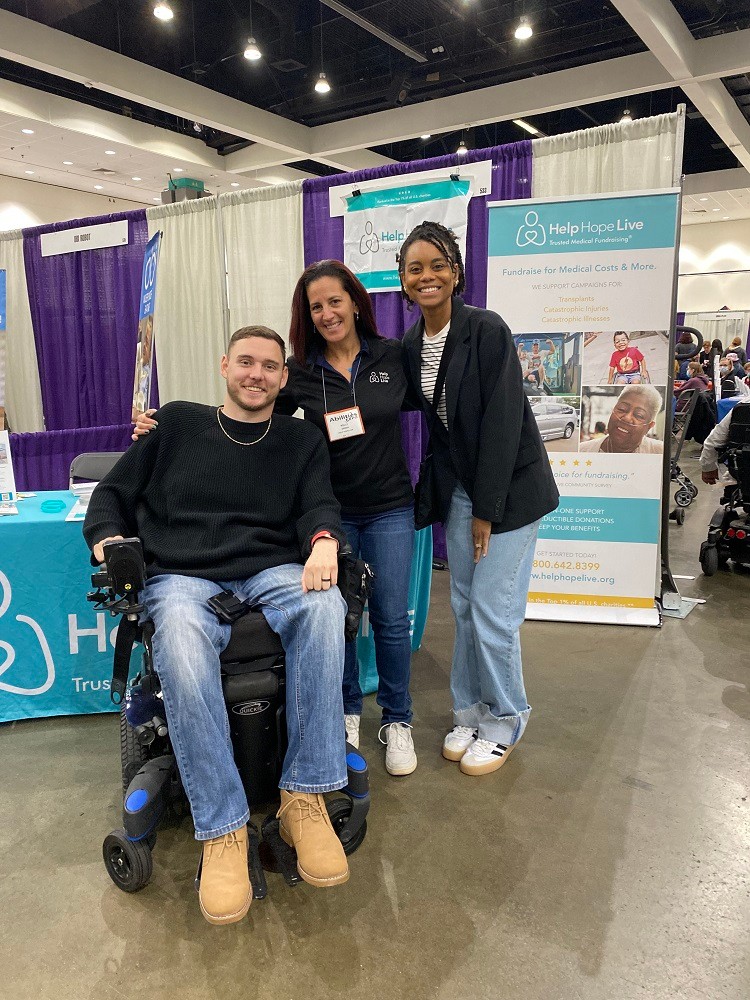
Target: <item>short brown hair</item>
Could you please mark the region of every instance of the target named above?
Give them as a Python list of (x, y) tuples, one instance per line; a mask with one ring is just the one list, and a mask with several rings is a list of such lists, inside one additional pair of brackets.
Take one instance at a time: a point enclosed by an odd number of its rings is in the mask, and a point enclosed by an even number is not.
[(252, 337), (256, 337), (276, 342), (281, 350), (282, 358), (286, 364), (286, 346), (281, 336), (276, 332), (267, 327), (260, 325), (253, 325), (238, 329), (231, 337), (227, 347), (227, 356), (230, 353), (233, 346), (240, 341)]

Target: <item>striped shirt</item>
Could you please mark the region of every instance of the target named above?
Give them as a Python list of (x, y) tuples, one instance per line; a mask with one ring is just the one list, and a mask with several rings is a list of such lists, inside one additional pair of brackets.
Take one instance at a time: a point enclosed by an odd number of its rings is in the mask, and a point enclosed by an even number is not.
[[(423, 336), (421, 358), (421, 388), (427, 399), (432, 403), (438, 371), (450, 324), (450, 322), (433, 337)], [(444, 425), (448, 429), (445, 391), (444, 384), (436, 412)]]

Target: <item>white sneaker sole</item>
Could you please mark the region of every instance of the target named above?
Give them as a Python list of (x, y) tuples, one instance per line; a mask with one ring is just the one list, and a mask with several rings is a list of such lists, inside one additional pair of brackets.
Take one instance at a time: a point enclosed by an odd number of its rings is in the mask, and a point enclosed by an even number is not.
[(474, 776), (491, 773), (501, 768), (507, 760), (515, 746), (515, 744), (508, 747), (501, 757), (495, 757), (490, 760), (480, 764), (467, 763), (463, 757), (459, 764), (459, 768), (463, 773)]
[(443, 746), (442, 751), (442, 756), (449, 761), (459, 762), (470, 748), (472, 744), (468, 744), (464, 749), (453, 749)]
[(417, 766), (418, 761), (417, 761), (416, 756), (413, 761), (408, 764), (399, 766), (391, 767), (386, 761), (386, 769), (389, 774), (393, 776), (405, 776), (413, 773)]

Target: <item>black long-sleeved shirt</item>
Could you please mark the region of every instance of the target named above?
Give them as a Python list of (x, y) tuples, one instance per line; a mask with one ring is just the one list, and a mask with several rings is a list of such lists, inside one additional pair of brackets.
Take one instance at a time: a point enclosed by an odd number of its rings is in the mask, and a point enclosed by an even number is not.
[(237, 422), (221, 414), (221, 422), (227, 433), (240, 442), (258, 441), (251, 447), (230, 441), (218, 424), (216, 408), (188, 402), (171, 402), (156, 414), (159, 426), (130, 448), (92, 494), (83, 528), (85, 539), (91, 548), (103, 538), (119, 534), (141, 537), (148, 577), (164, 573), (194, 576), (216, 581), (242, 580), (273, 566), (302, 562), (309, 556), (311, 538), (320, 530), (328, 530), (343, 544), (338, 503), (331, 491), (328, 450), (319, 430), (304, 421), (274, 413), (269, 433), (259, 441), (268, 424)]
[(325, 436), (324, 412), (349, 408), (356, 403), (360, 408), (366, 434), (331, 442), (326, 439), (330, 455), (333, 490), (345, 514), (375, 514), (412, 506), (413, 492), (402, 443), (400, 413), (402, 409), (419, 407), (405, 402), (407, 383), (401, 359), (401, 343), (395, 339), (366, 340), (353, 368), (355, 377), (351, 383), (320, 359), (301, 366), (291, 357), (288, 362), (289, 378), (277, 401), (276, 409), (291, 414), (299, 407), (303, 410), (306, 420), (317, 425)]

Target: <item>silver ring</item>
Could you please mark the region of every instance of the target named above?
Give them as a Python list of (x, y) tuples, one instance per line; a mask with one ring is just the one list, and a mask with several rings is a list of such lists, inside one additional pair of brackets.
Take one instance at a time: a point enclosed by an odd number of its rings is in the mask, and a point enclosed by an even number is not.
[(475, 543), (474, 548), (482, 548), (481, 543)]

